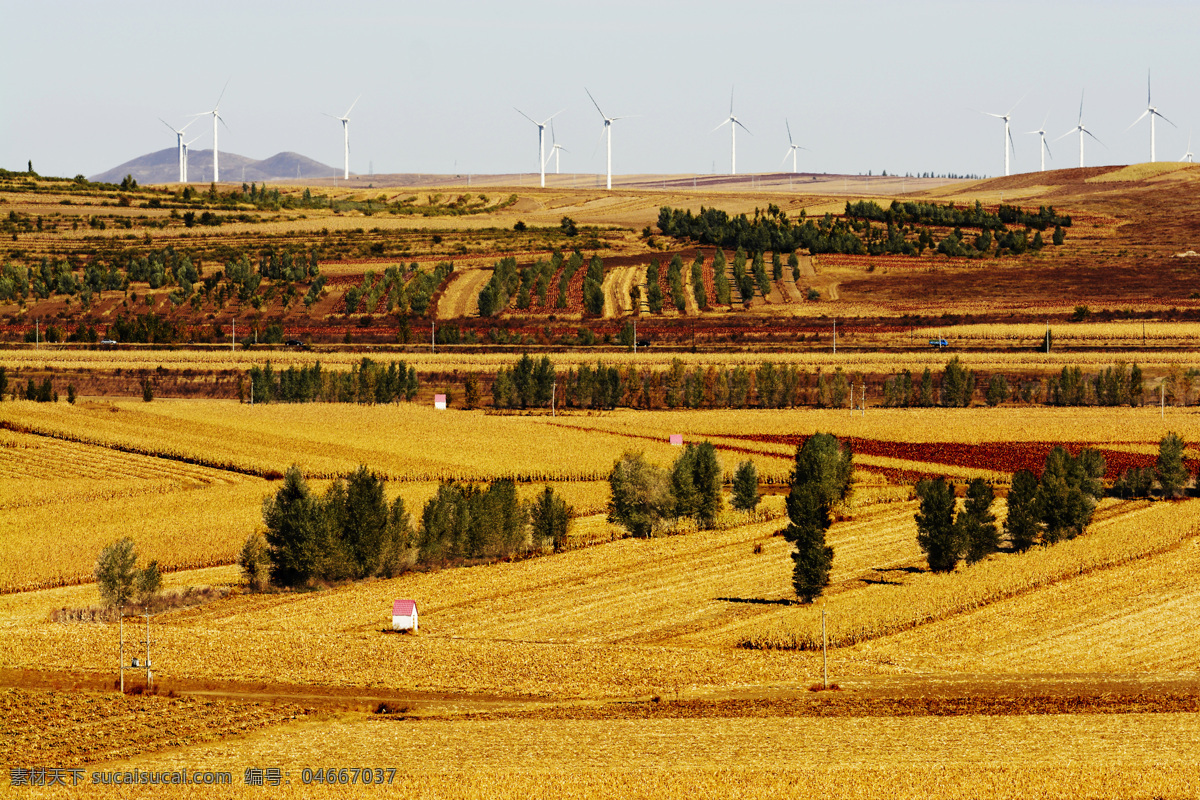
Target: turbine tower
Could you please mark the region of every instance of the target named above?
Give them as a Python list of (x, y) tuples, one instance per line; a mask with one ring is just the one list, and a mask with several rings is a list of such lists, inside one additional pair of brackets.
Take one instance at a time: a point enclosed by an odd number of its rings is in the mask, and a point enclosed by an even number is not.
[[(560, 152), (570, 152), (556, 142), (554, 126), (552, 120), (550, 124), (552, 136), (552, 152), (555, 162), (555, 175), (559, 174), (560, 163), (559, 162)], [(547, 156), (547, 161), (550, 159)]]
[(547, 124), (556, 116), (562, 112), (562, 110), (552, 115), (540, 123), (530, 117), (519, 109), (513, 107), (517, 112), (535, 124), (538, 128), (539, 150), (540, 180), (540, 187), (545, 188), (545, 168), (546, 158), (544, 146), (544, 130)]
[(217, 103), (212, 110), (191, 115), (192, 116), (203, 116), (211, 114), (213, 118), (213, 183), (219, 182), (218, 151), (218, 128), (217, 124), (218, 120), (228, 128), (224, 120), (219, 114), (219, 104), (228, 85), (228, 79), (220, 94)]
[(736, 175), (736, 127), (741, 126), (747, 133), (751, 132), (733, 115), (733, 89), (731, 89), (731, 99), (729, 116), (712, 131), (714, 132), (726, 124), (730, 124), (731, 128), (731, 175)]
[(1038, 130), (1026, 132), (1028, 134), (1038, 134), (1040, 138), (1041, 165), (1040, 169), (1043, 173), (1045, 170), (1045, 158), (1049, 150), (1046, 140), (1045, 122), (1048, 116), (1044, 119), (1043, 124)]
[(1077, 126), (1058, 138), (1061, 139), (1074, 133), (1078, 132), (1079, 136), (1079, 166), (1081, 169), (1084, 165), (1084, 134), (1090, 136), (1103, 146), (1103, 143), (1088, 130), (1082, 121), (1082, 112), (1084, 95), (1081, 91), (1081, 101)]
[(1159, 117), (1176, 128), (1177, 126), (1160, 113), (1152, 104), (1151, 100), (1150, 83), (1150, 75), (1148, 70), (1147, 85), (1147, 109), (1131, 124), (1130, 129), (1148, 115), (1150, 118), (1150, 163), (1156, 162), (1155, 145), (1155, 117)]
[(177, 137), (178, 163), (179, 179), (181, 183), (186, 181), (186, 174), (184, 160), (184, 152), (183, 133), (189, 125), (196, 121), (195, 118), (180, 129), (175, 129), (168, 123), (160, 117), (160, 121), (175, 133)]
[(1004, 162), (1005, 176), (1010, 175), (1010, 152), (1015, 155), (1015, 146), (1011, 137), (1010, 124), (1011, 113), (1022, 100), (1018, 100), (1018, 102), (1006, 113), (1002, 115), (989, 112), (980, 112), (990, 116), (1004, 120), (1004, 139), (1002, 143), (1004, 154)]
[(796, 150), (803, 149), (807, 150), (807, 148), (794, 144), (793, 138), (790, 129), (790, 124), (785, 117), (785, 125), (787, 129), (789, 141), (789, 150), (785, 153), (783, 160), (785, 163), (790, 153), (793, 163), (793, 174), (797, 174), (797, 164), (796, 159), (797, 155)]
[(181, 182), (186, 183), (188, 182), (188, 152), (190, 145), (197, 141), (199, 137), (195, 137), (192, 141), (181, 143), (182, 167), (181, 178)]
[(358, 96), (344, 115), (340, 117), (336, 117), (332, 115), (326, 114), (324, 115), (338, 120), (343, 124), (344, 140), (344, 179), (348, 181), (349, 175), (349, 150), (348, 135), (349, 115), (353, 108), (362, 95)]
[(611, 133), (612, 123), (618, 120), (630, 117), (607, 117), (597, 103), (585, 86), (585, 91), (600, 114), (604, 122), (604, 130), (602, 134), (607, 140), (606, 177), (606, 189), (611, 190), (612, 186), (612, 167), (611, 158), (612, 154), (611, 139)]

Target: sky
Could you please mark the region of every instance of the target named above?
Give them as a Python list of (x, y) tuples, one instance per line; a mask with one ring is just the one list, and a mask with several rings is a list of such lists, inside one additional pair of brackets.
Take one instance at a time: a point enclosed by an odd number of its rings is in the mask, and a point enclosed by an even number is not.
[[(1087, 140), (1087, 166), (1149, 161), (1149, 120), (1130, 126), (1145, 109), (1149, 73), (1156, 107), (1177, 127), (1157, 121), (1157, 160), (1182, 159), (1193, 130), (1200, 134), (1199, 48), (1200, 2), (1159, 0), (887, 2), (671, 2), (612, 0), (597, 2), (362, 1), (340, 3), (208, 0), (199, 4), (113, 0), (0, 0), (5, 35), (0, 64), (0, 167), (62, 176), (93, 175), (149, 152), (175, 147), (176, 137), (158, 118), (178, 127), (220, 102), (220, 150), (259, 159), (290, 150), (340, 168), (344, 149), (339, 117), (359, 97), (349, 119), (352, 173), (524, 174), (538, 170), (538, 129), (513, 107), (540, 121), (553, 114), (563, 173), (604, 173), (603, 122), (585, 87), (608, 116), (628, 116), (613, 123), (613, 173), (730, 173), (730, 126), (712, 130), (733, 111), (749, 132), (737, 130), (737, 172), (760, 173), (791, 169), (787, 124), (797, 145), (800, 172), (1003, 175), (1003, 122), (980, 112), (1012, 113), (1013, 173), (1039, 169), (1038, 129), (1044, 122), (1051, 153), (1047, 168), (1078, 167), (1078, 137), (1056, 139), (1076, 126), (1082, 94), (1084, 124), (1103, 144)], [(193, 151), (212, 148), (212, 118), (192, 122)]]

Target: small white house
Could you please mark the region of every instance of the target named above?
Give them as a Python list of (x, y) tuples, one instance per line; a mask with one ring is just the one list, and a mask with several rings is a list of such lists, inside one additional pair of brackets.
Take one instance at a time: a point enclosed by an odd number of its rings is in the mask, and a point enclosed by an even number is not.
[(683, 446), (683, 434), (671, 434), (669, 438), (670, 445), (677, 446)]
[(434, 399), (434, 407), (438, 410), (445, 410), (447, 407), (447, 400), (445, 394), (435, 394)]
[(415, 601), (410, 599), (394, 599), (392, 622), (393, 630), (410, 630), (415, 633), (418, 629), (418, 613)]

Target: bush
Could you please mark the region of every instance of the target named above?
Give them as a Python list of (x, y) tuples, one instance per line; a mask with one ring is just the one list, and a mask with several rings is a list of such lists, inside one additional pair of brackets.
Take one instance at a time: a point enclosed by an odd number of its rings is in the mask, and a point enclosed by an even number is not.
[(269, 583), (270, 573), (270, 560), (267, 544), (261, 533), (256, 531), (248, 536), (239, 554), (238, 563), (251, 590), (257, 592), (266, 588)]

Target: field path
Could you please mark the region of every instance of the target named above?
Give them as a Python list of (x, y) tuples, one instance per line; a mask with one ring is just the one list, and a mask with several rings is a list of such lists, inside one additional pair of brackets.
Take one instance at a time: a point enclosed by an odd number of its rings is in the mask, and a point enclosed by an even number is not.
[(633, 311), (630, 299), (630, 290), (635, 285), (643, 285), (645, 268), (636, 266), (625, 266), (611, 268), (606, 275), (603, 284), (603, 289), (605, 298), (603, 318), (613, 318), (625, 316)]
[(436, 319), (454, 319), (478, 316), (478, 296), (493, 274), (493, 269), (467, 269), (452, 273), (449, 283), (440, 297), (436, 311)]

